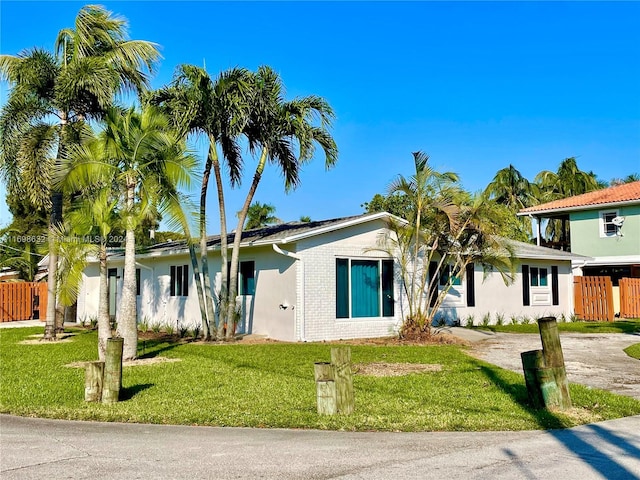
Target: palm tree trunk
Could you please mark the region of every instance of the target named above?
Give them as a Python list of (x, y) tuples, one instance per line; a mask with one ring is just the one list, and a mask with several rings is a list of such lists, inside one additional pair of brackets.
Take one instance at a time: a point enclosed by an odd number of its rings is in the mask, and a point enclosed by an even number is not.
[(200, 274), (198, 261), (194, 245), (189, 240), (189, 252), (192, 265), (194, 278), (198, 297), (202, 322), (203, 336), (204, 340), (210, 340), (210, 325), (207, 319), (207, 315), (201, 276)]
[(99, 291), (98, 322), (98, 353), (100, 361), (104, 361), (106, 348), (107, 340), (111, 335), (111, 330), (109, 314), (109, 303), (108, 280), (107, 257), (106, 243), (100, 244), (99, 261), (100, 274)]
[(262, 175), (266, 162), (268, 152), (266, 148), (263, 148), (260, 160), (257, 167), (249, 190), (242, 209), (238, 215), (238, 224), (235, 233), (231, 260), (229, 290), (229, 303), (227, 307), (227, 324), (226, 339), (231, 339), (235, 333), (235, 324), (236, 298), (238, 290), (238, 273), (239, 251), (244, 223), (254, 195)]
[[(224, 339), (224, 331), (225, 319), (228, 303), (228, 276), (227, 272), (228, 254), (227, 228), (226, 225), (226, 212), (221, 171), (214, 140), (210, 139), (210, 150), (214, 174), (216, 182), (220, 221), (220, 232), (221, 242), (220, 246), (221, 258), (221, 281), (218, 310), (217, 339)], [(205, 287), (210, 294), (212, 285), (207, 265), (207, 273), (205, 276)], [(206, 256), (203, 260), (203, 271), (206, 260)]]
[(127, 197), (126, 202), (127, 210), (125, 242), (125, 256), (122, 293), (120, 309), (117, 317), (118, 327), (117, 326), (118, 335), (124, 339), (123, 354), (123, 360), (128, 360), (135, 359), (137, 355), (137, 330), (136, 307), (136, 282), (135, 259), (135, 233), (132, 220), (135, 194), (135, 181), (129, 177), (127, 180)]
[(52, 208), (49, 227), (49, 235), (48, 239), (49, 245), (48, 276), (48, 289), (45, 330), (43, 339), (48, 340), (56, 340), (56, 324), (57, 276), (58, 259), (56, 241), (56, 226), (60, 224), (62, 220), (62, 195), (59, 191), (52, 193)]
[[(207, 239), (206, 224), (206, 199), (211, 169), (213, 166), (219, 170), (219, 166), (215, 144), (215, 139), (209, 135), (209, 148), (207, 160), (203, 174), (200, 204), (200, 250), (202, 270), (202, 279), (204, 284), (205, 296), (206, 315), (208, 320), (209, 330), (207, 338), (211, 338), (211, 331), (215, 331), (215, 315), (213, 305), (213, 297), (209, 270), (208, 265)], [(222, 187), (221, 184), (217, 184), (219, 192)]]

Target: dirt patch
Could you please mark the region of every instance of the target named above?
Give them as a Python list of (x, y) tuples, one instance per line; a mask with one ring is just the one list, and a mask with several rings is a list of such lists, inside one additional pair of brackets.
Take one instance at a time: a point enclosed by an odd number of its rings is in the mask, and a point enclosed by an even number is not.
[[(135, 360), (127, 361), (123, 361), (123, 367), (136, 366), (145, 366), (158, 364), (165, 363), (169, 363), (178, 362), (182, 360), (178, 358), (155, 357), (150, 358), (138, 359)], [(65, 365), (65, 367), (72, 368), (84, 368), (88, 362), (74, 362)]]
[(355, 374), (380, 377), (395, 376), (402, 376), (414, 373), (418, 373), (437, 372), (442, 370), (442, 365), (438, 364), (423, 364), (401, 363), (394, 363), (374, 362), (376, 363), (360, 364), (353, 364), (353, 370)]
[(457, 345), (468, 346), (469, 342), (448, 333), (437, 333), (429, 337), (413, 338), (409, 339), (405, 338), (400, 338), (396, 336), (390, 337), (386, 337), (330, 341), (322, 342), (329, 344), (362, 345), (398, 346), (405, 345), (409, 346), (432, 345)]
[(19, 344), (28, 345), (52, 345), (60, 343), (67, 343), (71, 342), (76, 334), (72, 333), (68, 333), (64, 334), (58, 334), (55, 340), (44, 340), (43, 334), (30, 335), (26, 340), (19, 342)]

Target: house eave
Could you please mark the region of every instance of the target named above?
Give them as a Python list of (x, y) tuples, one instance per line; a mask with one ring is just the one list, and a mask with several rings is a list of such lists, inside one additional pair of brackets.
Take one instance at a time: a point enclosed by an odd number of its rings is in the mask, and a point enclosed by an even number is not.
[(516, 214), (519, 216), (526, 216), (539, 217), (546, 214), (569, 213), (576, 211), (595, 210), (600, 210), (610, 208), (636, 205), (640, 205), (640, 201), (636, 199), (634, 200), (602, 203), (579, 206), (564, 207), (530, 211), (520, 211)]

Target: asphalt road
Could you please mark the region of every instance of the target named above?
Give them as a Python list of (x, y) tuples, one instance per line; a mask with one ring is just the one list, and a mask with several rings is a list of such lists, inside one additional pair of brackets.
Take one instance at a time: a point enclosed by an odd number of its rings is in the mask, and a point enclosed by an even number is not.
[(367, 433), (196, 427), (62, 421), (4, 416), (0, 416), (0, 476), (3, 480), (20, 479), (249, 479), (495, 479), (640, 479), (640, 416), (632, 417), (556, 431), (488, 432)]

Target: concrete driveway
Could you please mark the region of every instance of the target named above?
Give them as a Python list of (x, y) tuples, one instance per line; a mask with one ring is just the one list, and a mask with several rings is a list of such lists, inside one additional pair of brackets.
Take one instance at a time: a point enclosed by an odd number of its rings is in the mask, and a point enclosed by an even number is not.
[[(640, 400), (640, 361), (626, 355), (623, 349), (635, 343), (640, 343), (640, 334), (583, 334), (561, 333), (560, 337), (569, 382), (576, 383), (607, 390), (623, 395), (630, 396)], [(471, 354), (488, 362), (510, 370), (522, 373), (521, 352), (542, 348), (539, 334), (515, 334), (480, 332), (464, 332), (465, 328), (455, 328), (451, 333), (462, 337), (472, 342)]]

